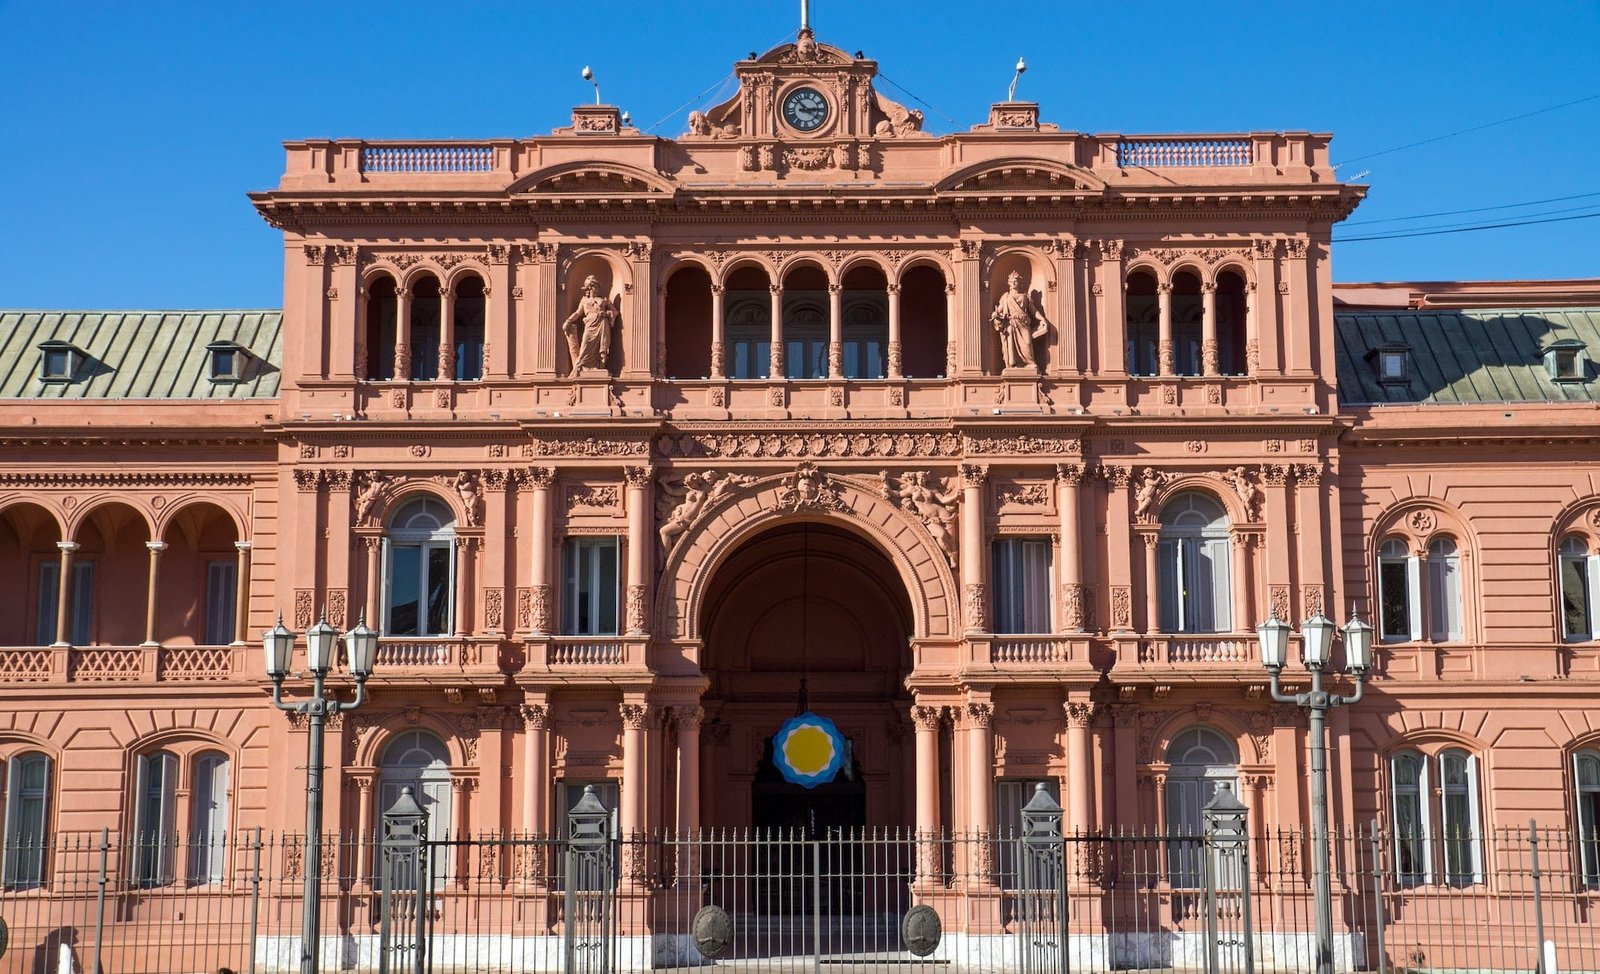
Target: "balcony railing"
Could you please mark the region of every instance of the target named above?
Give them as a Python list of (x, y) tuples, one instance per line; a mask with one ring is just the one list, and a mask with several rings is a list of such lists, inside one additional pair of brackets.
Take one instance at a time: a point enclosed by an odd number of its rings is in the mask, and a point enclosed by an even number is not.
[(495, 154), (492, 146), (484, 144), (437, 143), (433, 144), (369, 144), (362, 147), (360, 159), (362, 173), (432, 174), (437, 173), (488, 173), (495, 169)]
[(1258, 661), (1255, 637), (1227, 635), (1164, 635), (1140, 639), (1138, 646), (1138, 661), (1140, 665), (1223, 666), (1244, 666)]
[(1065, 638), (1045, 635), (1031, 636), (997, 636), (990, 646), (990, 661), (997, 665), (1042, 664), (1067, 662), (1070, 658), (1070, 645)]
[(1247, 167), (1252, 165), (1252, 140), (1245, 138), (1164, 137), (1153, 139), (1124, 139), (1116, 144), (1117, 166), (1124, 168), (1188, 168)]
[(234, 678), (239, 646), (92, 646), (0, 647), (0, 685), (20, 683), (84, 683), (181, 682), (223, 682)]

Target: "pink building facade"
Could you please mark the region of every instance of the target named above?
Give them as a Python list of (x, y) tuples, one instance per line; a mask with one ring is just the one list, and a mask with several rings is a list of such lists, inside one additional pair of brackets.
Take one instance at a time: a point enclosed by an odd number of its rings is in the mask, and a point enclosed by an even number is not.
[[(1084, 135), (1041, 121), (1037, 104), (1001, 103), (969, 131), (937, 137), (873, 86), (876, 64), (803, 37), (736, 66), (740, 89), (674, 140), (641, 134), (608, 105), (575, 108), (571, 126), (538, 138), (428, 143), (292, 141), (280, 185), (250, 198), (285, 240), (283, 311), (176, 314), (6, 313), (0, 410), (0, 577), (13, 596), (0, 616), (0, 744), (8, 837), (91, 830), (298, 828), (306, 727), (272, 709), (258, 638), (280, 615), (291, 629), (368, 622), (382, 634), (371, 704), (331, 725), (327, 827), (365, 831), (407, 784), (422, 794), (442, 832), (558, 832), (583, 785), (594, 784), (624, 832), (716, 826), (888, 826), (963, 831), (1011, 827), (1036, 782), (1057, 791), (1068, 831), (1193, 827), (1216, 782), (1227, 780), (1266, 827), (1308, 820), (1303, 713), (1269, 701), (1253, 628), (1265, 618), (1360, 612), (1382, 636), (1366, 700), (1331, 715), (1334, 821), (1415, 820), (1473, 831), (1536, 821), (1593, 835), (1600, 792), (1600, 650), (1592, 637), (1600, 514), (1592, 365), (1600, 284), (1340, 288), (1331, 282), (1330, 232), (1365, 192), (1336, 178), (1326, 134)], [(780, 780), (769, 739), (800, 708), (831, 717), (851, 743), (848, 774), (812, 792)], [(1440, 883), (1462, 871), (1439, 848), (1414, 867)]]

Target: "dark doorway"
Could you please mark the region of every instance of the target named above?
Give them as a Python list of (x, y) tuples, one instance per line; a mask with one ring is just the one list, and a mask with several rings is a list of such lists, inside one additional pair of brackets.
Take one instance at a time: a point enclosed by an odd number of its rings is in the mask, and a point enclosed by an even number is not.
[(866, 792), (859, 766), (852, 753), (846, 766), (832, 782), (809, 789), (785, 780), (774, 764), (772, 739), (765, 741), (762, 759), (752, 783), (752, 825), (766, 833), (781, 832), (803, 840), (824, 839), (860, 830), (866, 826)]

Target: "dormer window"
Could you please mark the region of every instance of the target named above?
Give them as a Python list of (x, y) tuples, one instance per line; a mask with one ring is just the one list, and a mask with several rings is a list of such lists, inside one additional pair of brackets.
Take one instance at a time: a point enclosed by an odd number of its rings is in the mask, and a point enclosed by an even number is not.
[(1550, 379), (1555, 382), (1580, 382), (1585, 380), (1587, 368), (1587, 352), (1584, 343), (1576, 339), (1562, 339), (1547, 345), (1543, 351), (1545, 368)]
[(229, 383), (242, 381), (247, 354), (246, 350), (235, 342), (219, 341), (207, 345), (209, 377), (214, 383)]
[(1409, 346), (1401, 343), (1389, 343), (1376, 347), (1369, 357), (1374, 360), (1378, 371), (1378, 382), (1383, 383), (1403, 384), (1409, 381)]
[(84, 358), (83, 353), (69, 343), (61, 341), (48, 341), (40, 344), (41, 356), (39, 377), (41, 382), (54, 383), (73, 382)]

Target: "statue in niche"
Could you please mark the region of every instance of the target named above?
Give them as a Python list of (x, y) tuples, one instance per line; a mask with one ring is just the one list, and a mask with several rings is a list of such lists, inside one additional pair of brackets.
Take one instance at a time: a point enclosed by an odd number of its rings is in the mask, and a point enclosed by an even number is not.
[(580, 376), (587, 370), (605, 372), (610, 349), (611, 333), (617, 319), (617, 311), (610, 299), (600, 295), (598, 279), (592, 274), (585, 278), (582, 287), (582, 295), (575, 309), (562, 326), (568, 344), (572, 362), (571, 376)]
[(1050, 324), (1027, 292), (1021, 290), (1021, 273), (1014, 271), (1007, 276), (1008, 290), (999, 299), (991, 317), (992, 327), (999, 334), (1003, 359), (1007, 369), (1025, 368), (1038, 371), (1033, 342), (1047, 334)]

